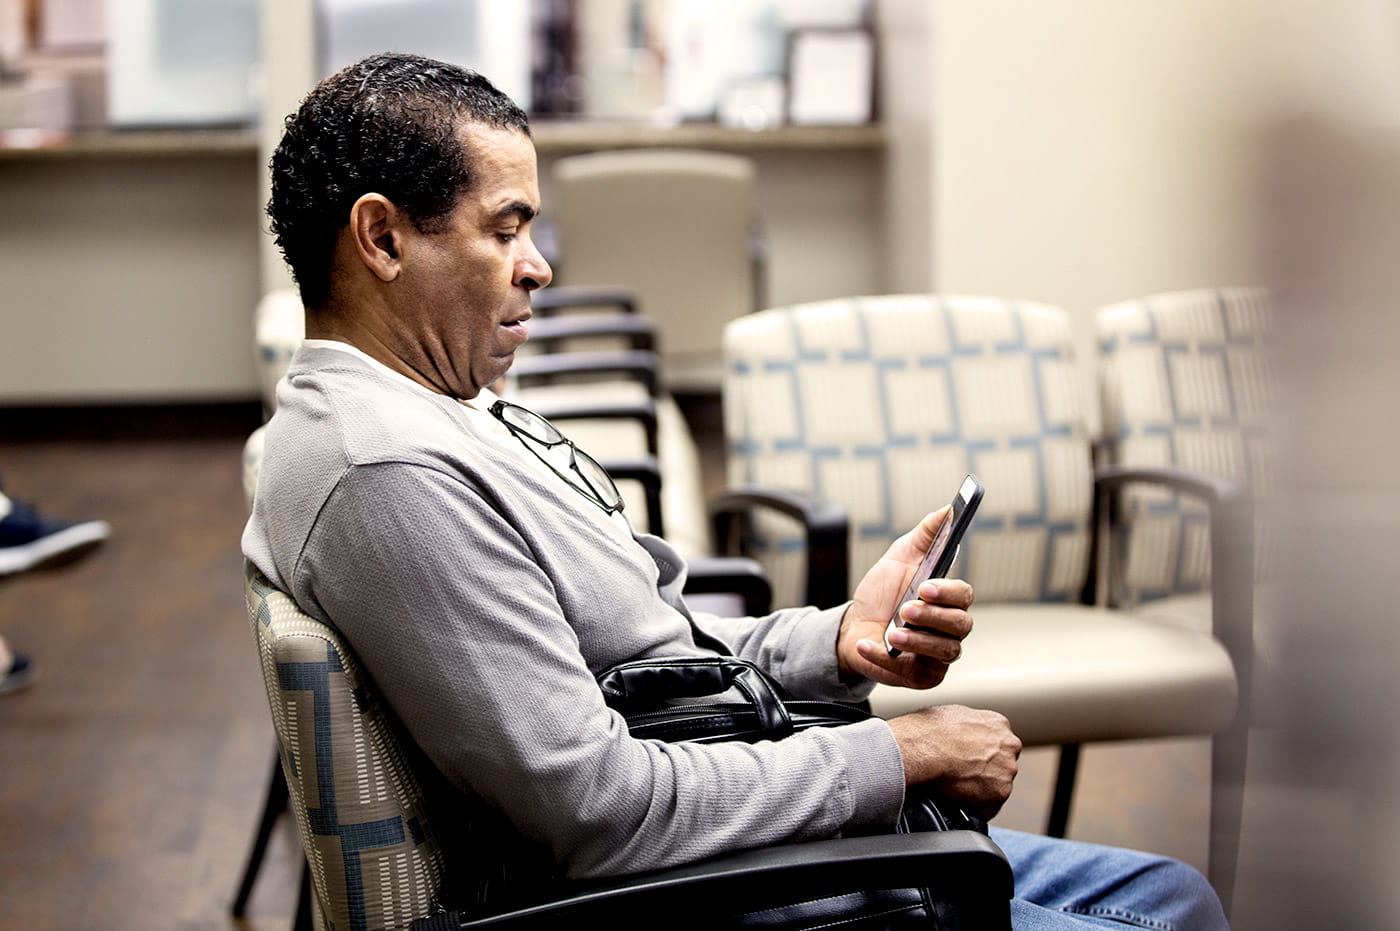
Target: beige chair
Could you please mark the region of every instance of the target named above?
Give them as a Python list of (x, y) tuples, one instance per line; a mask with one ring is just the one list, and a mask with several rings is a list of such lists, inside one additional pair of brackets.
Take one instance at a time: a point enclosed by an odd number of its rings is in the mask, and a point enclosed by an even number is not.
[[(1063, 833), (1080, 743), (1214, 733), (1211, 874), (1223, 896), (1229, 895), (1245, 748), (1237, 723), (1237, 686), (1248, 681), (1251, 654), (1235, 628), (1211, 633), (1158, 623), (1129, 611), (1083, 603), (1093, 593), (1094, 532), (1118, 487), (1149, 477), (1173, 481), (1214, 494), (1217, 539), (1229, 538), (1214, 550), (1219, 592), (1230, 591), (1239, 630), (1249, 631), (1249, 580), (1238, 569), (1249, 550), (1248, 506), (1228, 483), (1204, 476), (1120, 471), (1095, 475), (1075, 370), (1069, 317), (1058, 308), (1032, 302), (945, 295), (885, 295), (766, 310), (731, 322), (726, 329), (725, 419), (731, 484), (773, 486), (839, 503), (847, 510), (851, 569), (862, 573), (898, 535), (951, 498), (965, 473), (977, 474), (988, 490), (954, 573), (974, 584), (976, 629), (943, 685), (929, 693), (877, 687), (871, 706), (886, 717), (932, 702), (964, 704), (1003, 711), (1027, 745), (1061, 745), (1061, 771), (1048, 832)], [(748, 527), (750, 548), (774, 581), (776, 604), (845, 598), (851, 579), (831, 590), (831, 572), (803, 579), (805, 549), (799, 525), (756, 517)]]
[(666, 384), (671, 393), (718, 393), (721, 377), (721, 335), (724, 322), (759, 307), (760, 265), (756, 259), (756, 170), (751, 158), (716, 152), (658, 149), (607, 151), (560, 158), (554, 166), (555, 202), (552, 209), (557, 223), (559, 258), (556, 280), (560, 285), (623, 286), (637, 295), (641, 311), (656, 322)]
[[(659, 914), (708, 917), (716, 928), (723, 920), (712, 913), (795, 901), (815, 887), (837, 893), (873, 888), (929, 884), (1003, 919), (999, 924), (976, 923), (977, 927), (1007, 927), (1006, 904), (1011, 892), (1011, 871), (999, 849), (986, 836), (966, 831), (853, 838), (776, 847), (720, 857), (689, 866), (560, 889), (558, 898), (492, 917), (455, 913), (449, 877), (461, 874), (445, 852), (440, 831), (465, 831), (464, 825), (445, 825), (433, 819), (421, 754), (413, 752), (404, 731), (347, 644), (333, 629), (299, 610), (295, 603), (249, 566), (246, 581), (247, 604), (283, 768), (307, 861), (318, 914), (326, 927), (364, 931), (395, 929), (549, 928), (610, 923), (644, 928)], [(491, 854), (470, 850), (464, 854), (491, 867)]]

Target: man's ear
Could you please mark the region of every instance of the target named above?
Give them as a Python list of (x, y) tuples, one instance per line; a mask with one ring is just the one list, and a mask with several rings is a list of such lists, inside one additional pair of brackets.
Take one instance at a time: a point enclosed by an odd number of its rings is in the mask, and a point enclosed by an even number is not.
[(391, 201), (379, 193), (363, 194), (351, 207), (349, 227), (359, 258), (370, 271), (382, 281), (389, 282), (397, 278), (401, 270), (400, 259), (403, 232), (402, 225), (406, 220), (405, 214)]

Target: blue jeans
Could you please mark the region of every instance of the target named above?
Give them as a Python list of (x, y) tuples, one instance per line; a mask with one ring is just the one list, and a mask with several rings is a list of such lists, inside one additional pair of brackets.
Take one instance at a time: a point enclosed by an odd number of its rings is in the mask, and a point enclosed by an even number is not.
[(1038, 836), (992, 827), (991, 836), (1007, 855), (1015, 876), (1015, 895), (1011, 904), (1012, 927), (1018, 931), (1053, 931), (1093, 927), (1153, 929), (1157, 931), (1212, 931), (1229, 928), (1219, 901), (1206, 879), (1192, 867), (1169, 858), (1112, 847)]

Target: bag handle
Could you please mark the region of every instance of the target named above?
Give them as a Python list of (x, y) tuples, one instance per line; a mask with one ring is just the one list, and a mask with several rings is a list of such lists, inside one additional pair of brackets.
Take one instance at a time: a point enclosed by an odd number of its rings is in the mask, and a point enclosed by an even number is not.
[(782, 701), (775, 684), (756, 666), (744, 659), (721, 657), (662, 657), (632, 661), (614, 666), (598, 676), (597, 681), (609, 705), (615, 708), (634, 703), (653, 703), (675, 698), (716, 695), (735, 687), (743, 694), (757, 715), (760, 729), (769, 739), (780, 739), (793, 733), (791, 717)]

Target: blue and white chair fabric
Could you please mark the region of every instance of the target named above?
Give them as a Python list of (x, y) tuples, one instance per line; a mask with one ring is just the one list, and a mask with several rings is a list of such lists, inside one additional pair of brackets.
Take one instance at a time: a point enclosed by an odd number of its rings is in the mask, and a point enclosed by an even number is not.
[[(1272, 402), (1276, 395), (1269, 343), (1270, 313), (1268, 293), (1261, 288), (1233, 287), (1165, 293), (1103, 307), (1097, 314), (1104, 432), (1112, 462), (1126, 466), (1172, 466), (1219, 476), (1243, 485), (1258, 500), (1267, 500), (1271, 487), (1268, 434)], [(1179, 607), (1199, 602), (1197, 611), (1205, 611), (1206, 599), (1188, 595), (1208, 589), (1210, 582), (1209, 514), (1203, 502), (1162, 488), (1135, 486), (1125, 490), (1117, 525), (1124, 558), (1112, 581), (1114, 599), (1132, 606), (1174, 596)], [(1270, 536), (1257, 510), (1255, 557), (1257, 579), (1267, 574)]]
[[(986, 601), (1065, 602), (1079, 599), (1089, 563), (1092, 468), (1067, 314), (1058, 308), (1035, 302), (959, 296), (893, 295), (826, 301), (765, 311), (731, 322), (726, 332), (725, 416), (729, 483), (782, 487), (841, 502), (849, 513), (852, 568), (872, 565), (893, 539), (952, 496), (965, 473), (975, 473), (989, 489), (972, 530), (965, 539), (958, 569)], [(801, 589), (802, 541), (793, 523), (774, 518), (757, 523), (756, 551), (774, 583), (776, 604), (796, 603)]]
[(302, 612), (291, 599), (249, 567), (245, 592), (281, 759), (310, 872), (311, 883), (324, 927), (339, 929), (408, 929), (413, 920), (438, 911), (445, 870), (444, 855), (425, 815), (423, 793), (403, 752), (394, 720), (349, 649), (334, 630)]

